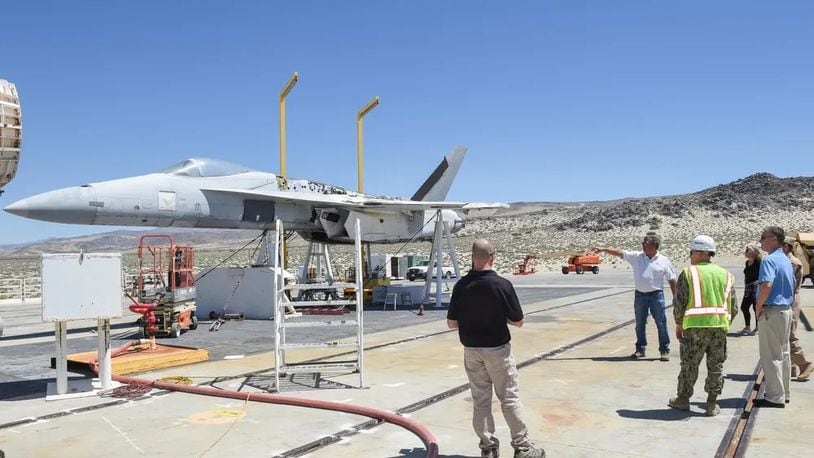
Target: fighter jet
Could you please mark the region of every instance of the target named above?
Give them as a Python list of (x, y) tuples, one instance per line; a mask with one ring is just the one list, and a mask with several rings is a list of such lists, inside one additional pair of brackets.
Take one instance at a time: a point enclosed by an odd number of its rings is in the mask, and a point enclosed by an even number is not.
[(466, 148), (458, 146), (446, 156), (410, 199), (370, 195), (306, 179), (288, 179), (217, 159), (197, 158), (188, 159), (156, 173), (60, 189), (24, 199), (6, 207), (5, 211), (19, 216), (46, 221), (73, 224), (131, 226), (252, 229), (274, 230), (276, 218), (282, 221), (286, 230), (296, 231), (307, 240), (330, 243), (353, 243), (352, 230), (355, 218), (360, 220), (362, 242), (390, 243), (431, 239), (434, 232), (434, 221), (438, 210), (453, 234), (465, 225), (457, 210), (465, 214), (472, 212), (487, 213), (509, 205), (498, 203), (473, 203), (444, 201), (465, 156)]

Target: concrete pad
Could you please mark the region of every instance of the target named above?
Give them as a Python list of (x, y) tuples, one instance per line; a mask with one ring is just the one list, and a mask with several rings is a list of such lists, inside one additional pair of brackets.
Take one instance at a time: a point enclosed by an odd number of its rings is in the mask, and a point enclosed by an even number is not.
[[(616, 287), (524, 305), (526, 324), (522, 329), (512, 329), (514, 357), (523, 365), (519, 372), (521, 395), (531, 436), (553, 456), (712, 456), (742, 403), (741, 397), (757, 362), (757, 337), (730, 337), (721, 415), (710, 419), (702, 415), (704, 368), (702, 364), (691, 413), (676, 411), (666, 406), (667, 399), (674, 394), (679, 363), (675, 341), (671, 362), (628, 360), (635, 338), (632, 323), (632, 295), (629, 275), (620, 275)], [(9, 456), (64, 456), (66, 450), (81, 450), (83, 456), (260, 456), (293, 455), (294, 451), (319, 440), (332, 444), (307, 451), (309, 457), (380, 457), (423, 456), (423, 445), (415, 435), (392, 425), (371, 426), (368, 418), (344, 413), (174, 393), (133, 400), (85, 399), (46, 403), (40, 398), (0, 401), (0, 448)], [(366, 336), (365, 370), (366, 390), (340, 388), (358, 383), (358, 375), (328, 377), (321, 390), (289, 385), (283, 395), (364, 405), (391, 411), (410, 410), (409, 416), (425, 424), (438, 438), (442, 456), (478, 456), (477, 440), (471, 428), (471, 401), (462, 364), (463, 352), (455, 332), (448, 332), (441, 318), (418, 325), (401, 327)], [(272, 375), (273, 354), (246, 352), (243, 359), (221, 360), (144, 374), (145, 379), (179, 375), (226, 389), (260, 393)], [(748, 453), (800, 455), (805, 435), (792, 433), (810, 425), (799, 415), (811, 399), (810, 383), (795, 383), (789, 410), (758, 412)], [(512, 456), (506, 427), (496, 404), (494, 410), (503, 456)], [(291, 361), (333, 356), (341, 352), (309, 349), (288, 353)], [(571, 280), (560, 273), (522, 277), (525, 286)], [(618, 329), (572, 348), (571, 344), (614, 327)], [(651, 346), (658, 341), (652, 319), (647, 330)], [(805, 289), (802, 301), (814, 303), (814, 290)], [(814, 348), (811, 333), (803, 333), (805, 348)], [(39, 421), (9, 424), (27, 417), (37, 417)]]
[[(814, 431), (814, 419), (811, 415), (810, 407), (814, 405), (814, 381), (798, 382), (792, 379), (790, 403), (783, 409), (765, 408), (757, 408), (753, 410), (754, 419), (751, 430), (747, 431), (749, 439), (744, 455), (750, 457), (775, 456), (809, 456), (812, 452), (812, 431)], [(814, 332), (807, 332), (801, 322), (797, 331), (808, 361), (814, 359)], [(814, 290), (804, 288), (802, 293), (810, 293), (801, 296), (802, 310), (810, 320), (814, 321)]]

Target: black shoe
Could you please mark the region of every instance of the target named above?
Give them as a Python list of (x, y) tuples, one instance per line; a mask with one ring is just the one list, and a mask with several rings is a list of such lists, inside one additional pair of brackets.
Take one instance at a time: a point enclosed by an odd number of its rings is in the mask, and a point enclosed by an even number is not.
[(499, 448), (500, 444), (497, 438), (493, 437), (491, 440), (491, 444), (487, 445), (480, 443), (479, 444), (481, 451), (481, 458), (499, 458)]
[(758, 399), (754, 401), (753, 406), (755, 407), (778, 408), (785, 408), (785, 404), (781, 403), (776, 403), (769, 401), (765, 399)]
[(630, 356), (633, 359), (641, 359), (645, 358), (645, 352), (643, 351), (637, 351)]

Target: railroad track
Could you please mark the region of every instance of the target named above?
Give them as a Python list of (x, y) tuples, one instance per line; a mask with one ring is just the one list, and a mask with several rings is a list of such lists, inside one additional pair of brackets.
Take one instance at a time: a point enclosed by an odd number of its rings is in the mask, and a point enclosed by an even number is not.
[(743, 405), (739, 407), (736, 414), (727, 429), (715, 455), (716, 458), (738, 458), (744, 456), (745, 452), (751, 432), (754, 426), (754, 419), (757, 412), (753, 409), (755, 400), (757, 399), (764, 376), (764, 372), (760, 363), (758, 363), (752, 375), (752, 380), (747, 386), (742, 397), (745, 401)]

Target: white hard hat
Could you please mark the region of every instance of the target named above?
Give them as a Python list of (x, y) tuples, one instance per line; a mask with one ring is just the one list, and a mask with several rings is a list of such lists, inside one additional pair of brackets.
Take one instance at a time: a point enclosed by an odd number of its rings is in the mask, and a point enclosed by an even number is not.
[(705, 235), (699, 235), (690, 241), (690, 250), (700, 251), (713, 252), (717, 251), (716, 250), (716, 244), (714, 240), (709, 236)]

